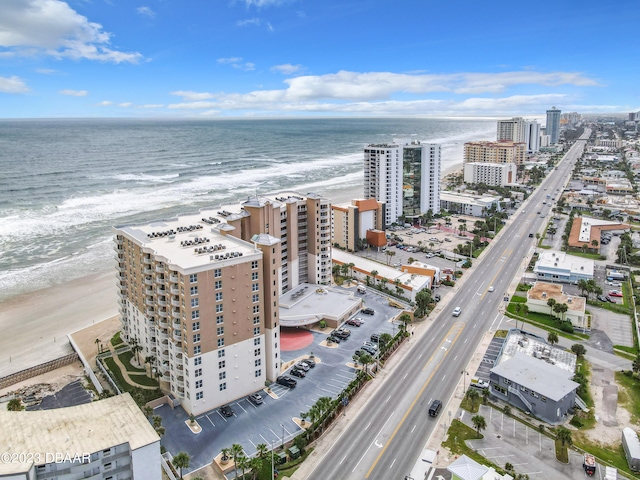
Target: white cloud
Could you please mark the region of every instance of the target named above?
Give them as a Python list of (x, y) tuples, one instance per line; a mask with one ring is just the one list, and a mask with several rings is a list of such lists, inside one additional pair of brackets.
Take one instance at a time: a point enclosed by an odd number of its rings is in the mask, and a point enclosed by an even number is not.
[(118, 104), (119, 107), (128, 108), (132, 106), (134, 104), (131, 102), (123, 102)]
[(35, 71), (40, 74), (49, 75), (51, 75), (59, 73), (57, 70), (51, 69), (42, 68), (39, 68), (35, 69)]
[(0, 93), (14, 93), (12, 94), (20, 93), (24, 93), (29, 91), (29, 89), (22, 79), (16, 76), (12, 76), (10, 77), (0, 77)]
[(241, 20), (237, 22), (236, 23), (237, 26), (257, 26), (261, 25), (261, 19), (257, 18), (250, 18), (252, 19)]
[(288, 75), (295, 73), (301, 70), (302, 66), (301, 65), (283, 64), (282, 65), (278, 65), (271, 67), (272, 71)]
[(230, 65), (234, 68), (240, 69), (242, 70), (251, 71), (255, 69), (255, 64), (250, 62), (244, 62), (243, 57), (230, 57), (226, 58), (220, 58), (216, 61), (221, 64), (225, 64)]
[(149, 7), (145, 6), (141, 6), (136, 9), (136, 10), (138, 14), (152, 18), (156, 15), (154, 11)]
[(136, 108), (140, 108), (147, 109), (154, 108), (161, 108), (165, 106), (162, 104), (144, 104), (146, 105), (141, 105)]
[(290, 1), (284, 0), (245, 0), (246, 7), (250, 7), (254, 6), (258, 8), (270, 6), (278, 6), (283, 5), (287, 3), (291, 3)]
[(89, 91), (85, 90), (80, 90), (64, 89), (57, 92), (60, 94), (70, 96), (83, 97), (87, 95)]
[(102, 101), (96, 104), (96, 106), (108, 106), (113, 105), (113, 103), (112, 101), (104, 100), (106, 101)]
[(124, 52), (109, 48), (111, 34), (104, 31), (102, 25), (92, 22), (72, 9), (68, 4), (60, 0), (3, 0), (0, 18), (0, 47), (5, 47), (9, 53), (21, 55), (45, 54), (57, 58), (86, 59), (117, 63), (127, 62), (136, 63), (142, 59), (142, 54), (135, 52)]
[(184, 100), (189, 101), (196, 101), (209, 99), (214, 98), (214, 94), (204, 92), (200, 93), (201, 92), (185, 91), (174, 91), (176, 92), (171, 92), (171, 96), (172, 95), (183, 97)]

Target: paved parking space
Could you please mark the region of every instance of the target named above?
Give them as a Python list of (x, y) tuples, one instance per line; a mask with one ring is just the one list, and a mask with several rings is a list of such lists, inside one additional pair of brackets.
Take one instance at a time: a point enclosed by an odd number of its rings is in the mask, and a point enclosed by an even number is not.
[(40, 404), (27, 407), (26, 410), (32, 411), (35, 410), (47, 410), (73, 406), (89, 403), (92, 401), (92, 394), (84, 388), (81, 381), (78, 380), (65, 386), (58, 392), (52, 395), (47, 396), (43, 398)]
[(503, 338), (494, 337), (491, 341), (475, 374), (476, 377), (489, 382), (490, 371), (494, 366), (497, 358), (502, 348), (505, 339)]
[(374, 315), (356, 314), (365, 321), (361, 327), (345, 326), (351, 330), (350, 337), (338, 344), (337, 348), (329, 348), (319, 345), (329, 334), (312, 331), (313, 341), (309, 344), (303, 343), (298, 350), (280, 351), (284, 363), (302, 358), (313, 353), (318, 360), (315, 368), (310, 368), (305, 378), (296, 378), (297, 386), (292, 389), (276, 384), (271, 386), (275, 399), (261, 390), (264, 404), (256, 406), (243, 397), (229, 404), (235, 413), (232, 417), (226, 418), (218, 412), (217, 408), (197, 417), (198, 424), (203, 428), (199, 434), (193, 434), (186, 424), (188, 416), (182, 408), (171, 409), (167, 404), (157, 408), (153, 414), (161, 415), (166, 432), (161, 443), (173, 454), (185, 450), (191, 457), (191, 471), (210, 463), (221, 450), (237, 443), (241, 445), (248, 456), (254, 454), (259, 443), (276, 447), (296, 436), (302, 431), (292, 419), (309, 410), (321, 397), (336, 398), (355, 377), (357, 370), (348, 366), (356, 349), (374, 333), (397, 333), (400, 324), (389, 321), (400, 313), (399, 309), (390, 306), (388, 299), (374, 292), (363, 294), (365, 305), (376, 310)]

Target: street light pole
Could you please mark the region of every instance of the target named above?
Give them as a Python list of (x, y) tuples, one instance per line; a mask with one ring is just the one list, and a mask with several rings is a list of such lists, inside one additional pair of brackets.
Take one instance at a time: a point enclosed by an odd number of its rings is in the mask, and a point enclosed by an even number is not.
[(271, 444), (271, 479), (275, 478), (274, 477), (274, 443), (272, 439)]
[(466, 391), (466, 383), (465, 376), (469, 374), (468, 373), (466, 370), (462, 370), (461, 373), (461, 374), (463, 377), (463, 396), (465, 395)]
[(285, 449), (284, 448), (284, 432), (285, 428), (283, 424), (281, 424), (282, 428), (282, 433), (281, 448)]

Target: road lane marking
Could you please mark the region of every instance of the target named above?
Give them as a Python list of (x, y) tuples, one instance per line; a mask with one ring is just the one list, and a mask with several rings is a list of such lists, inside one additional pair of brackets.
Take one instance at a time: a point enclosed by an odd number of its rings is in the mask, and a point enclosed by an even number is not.
[[(376, 436), (374, 440), (369, 446), (360, 459), (352, 471), (352, 472), (356, 472), (355, 471), (363, 459), (367, 454), (369, 450), (375, 442), (377, 446), (377, 438), (386, 426), (392, 417), (394, 415), (395, 411), (393, 411)], [(382, 445), (379, 446), (382, 447)]]
[(341, 465), (347, 457), (346, 454), (341, 461), (338, 463)]
[(389, 468), (390, 469), (392, 468), (396, 461), (396, 459), (395, 457)]

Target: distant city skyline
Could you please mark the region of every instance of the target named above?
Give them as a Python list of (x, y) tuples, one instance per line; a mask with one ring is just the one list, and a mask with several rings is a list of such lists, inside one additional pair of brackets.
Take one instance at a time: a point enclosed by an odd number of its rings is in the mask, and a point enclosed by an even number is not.
[(83, 117), (159, 117), (182, 118), (328, 116), (541, 117), (552, 104), (564, 112), (595, 113), (626, 113), (640, 110), (640, 96), (636, 85), (640, 67), (637, 52), (623, 47), (619, 32), (635, 31), (640, 6), (631, 0), (624, 0), (615, 8), (605, 8), (599, 3), (540, 1), (534, 6), (500, 0), (488, 6), (467, 0), (454, 3), (410, 0), (399, 5), (386, 0), (309, 2), (304, 0), (237, 0), (229, 2), (154, 0), (130, 3), (105, 0), (12, 0), (3, 3), (0, 19), (0, 118)]

